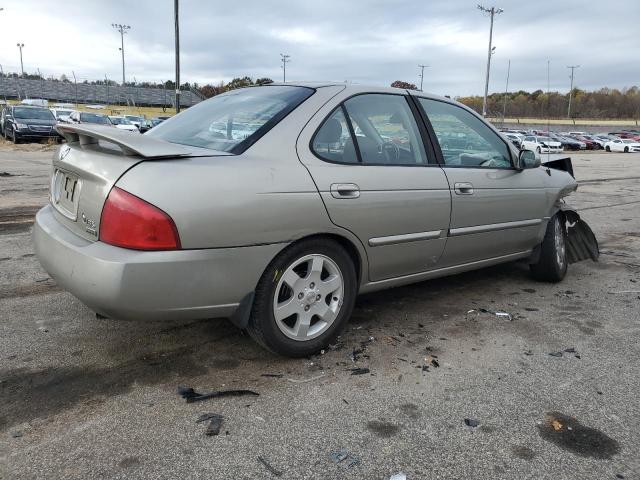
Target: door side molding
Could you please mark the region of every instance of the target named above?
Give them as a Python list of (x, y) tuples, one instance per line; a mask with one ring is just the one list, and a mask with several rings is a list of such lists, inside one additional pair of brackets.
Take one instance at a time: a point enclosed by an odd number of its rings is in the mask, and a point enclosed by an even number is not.
[(464, 227), (449, 229), (449, 236), (456, 236), (488, 232), (518, 228), (534, 226), (541, 224), (542, 219), (532, 219), (526, 220), (492, 224)]
[(371, 238), (368, 242), (369, 246), (374, 247), (378, 246), (398, 244), (419, 241), (436, 239), (441, 237), (442, 230), (435, 230), (437, 231), (420, 232), (407, 234), (388, 236)]

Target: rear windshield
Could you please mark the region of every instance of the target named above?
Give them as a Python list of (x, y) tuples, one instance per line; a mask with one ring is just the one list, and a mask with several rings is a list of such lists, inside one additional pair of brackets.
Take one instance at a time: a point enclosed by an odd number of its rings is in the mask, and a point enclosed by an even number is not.
[(28, 108), (20, 107), (16, 107), (14, 110), (14, 117), (17, 119), (29, 119), (52, 120), (56, 120), (52, 113), (49, 109)]
[(109, 125), (111, 123), (108, 117), (104, 115), (89, 113), (81, 113), (80, 118), (81, 122), (88, 123)]
[(282, 86), (264, 86), (240, 89), (221, 94), (194, 106), (182, 113), (163, 122), (149, 131), (147, 135), (175, 143), (235, 153), (241, 153), (245, 150), (314, 92), (314, 90), (306, 87)]

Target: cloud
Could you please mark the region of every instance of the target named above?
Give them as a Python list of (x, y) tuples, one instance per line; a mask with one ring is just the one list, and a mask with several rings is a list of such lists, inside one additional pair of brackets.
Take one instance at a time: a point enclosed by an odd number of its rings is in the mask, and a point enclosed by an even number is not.
[[(424, 89), (435, 93), (454, 95), (480, 94), (484, 89), (489, 20), (470, 0), (436, 0), (421, 2), (410, 0), (375, 0), (306, 2), (275, 0), (267, 2), (255, 0), (223, 4), (204, 0), (181, 0), (181, 75), (184, 82), (213, 83), (245, 75), (281, 79), (280, 52), (292, 55), (287, 68), (288, 80), (332, 80), (387, 85), (397, 79), (418, 83), (419, 64), (426, 64)], [(75, 73), (80, 78), (121, 78), (120, 37), (110, 23), (127, 23), (133, 27), (125, 39), (127, 79), (158, 81), (174, 78), (173, 2), (150, 0), (124, 1), (66, 0), (62, 9), (58, 3), (42, 0), (3, 0), (4, 11), (0, 12), (0, 61), (5, 71), (20, 71), (16, 41), (25, 42), (24, 56), (25, 70), (32, 72), (39, 68), (45, 76)], [(640, 16), (639, 0), (617, 0), (606, 5), (574, 0), (525, 2), (518, 0), (502, 0), (498, 5), (506, 10), (495, 18), (494, 41), (496, 52), (492, 59), (491, 92), (505, 89), (507, 62), (511, 60), (510, 90), (547, 89), (547, 59), (550, 63), (550, 87), (566, 91), (569, 87), (567, 65), (581, 64), (576, 73), (576, 85), (582, 88), (622, 87), (640, 83), (635, 52), (640, 51), (637, 21)]]

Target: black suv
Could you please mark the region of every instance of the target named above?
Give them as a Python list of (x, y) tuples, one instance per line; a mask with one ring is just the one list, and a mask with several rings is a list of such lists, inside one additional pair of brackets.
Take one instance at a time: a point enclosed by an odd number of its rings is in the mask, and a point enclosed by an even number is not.
[(56, 119), (52, 112), (47, 108), (22, 105), (12, 105), (4, 108), (0, 117), (0, 128), (5, 139), (11, 139), (14, 143), (18, 143), (22, 140), (39, 140), (45, 138), (54, 138), (57, 142), (62, 138), (55, 129)]

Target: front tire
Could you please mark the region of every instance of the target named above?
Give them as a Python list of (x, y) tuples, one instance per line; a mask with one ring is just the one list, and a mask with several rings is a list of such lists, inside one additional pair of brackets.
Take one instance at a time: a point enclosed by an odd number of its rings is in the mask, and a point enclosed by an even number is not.
[(15, 129), (12, 129), (12, 141), (14, 144), (18, 144), (19, 142), (19, 138), (17, 136)]
[(567, 234), (563, 215), (560, 212), (551, 218), (548, 223), (544, 238), (540, 246), (541, 249), (539, 258), (537, 262), (530, 265), (530, 270), (532, 275), (536, 280), (555, 283), (560, 282), (566, 275), (568, 264), (566, 249)]
[(541, 152), (541, 147), (537, 147), (537, 148), (536, 150), (539, 155)]
[(605, 148), (606, 152), (611, 152), (610, 146), (607, 145)]
[(625, 147), (624, 149), (624, 153), (629, 153), (629, 147)]
[(272, 261), (263, 274), (256, 289), (253, 307), (247, 328), (248, 333), (259, 343), (273, 352), (290, 357), (302, 357), (316, 353), (327, 346), (342, 330), (352, 313), (357, 293), (357, 277), (353, 261), (345, 250), (337, 243), (331, 240), (318, 238), (301, 242), (293, 245), (282, 252)]

